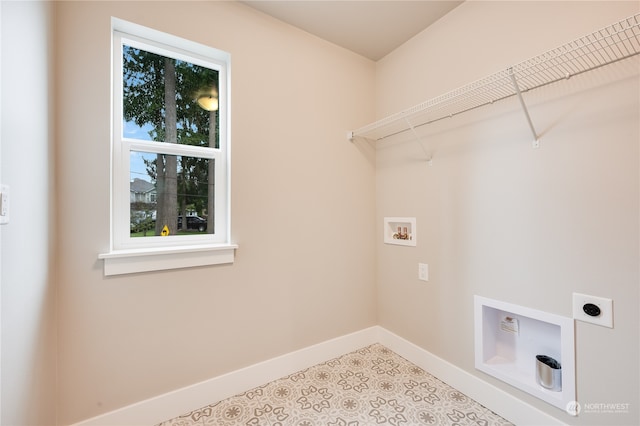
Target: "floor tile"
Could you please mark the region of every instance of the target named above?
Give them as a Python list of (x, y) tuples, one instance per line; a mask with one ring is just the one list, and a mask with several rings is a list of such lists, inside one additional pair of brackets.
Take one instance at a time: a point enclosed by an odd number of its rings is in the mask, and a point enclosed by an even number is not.
[(207, 406), (162, 423), (157, 426), (232, 426), (236, 425), (259, 426), (325, 426), (412, 425), (508, 426), (512, 424), (485, 407), (380, 344), (374, 344), (295, 373), (225, 400)]

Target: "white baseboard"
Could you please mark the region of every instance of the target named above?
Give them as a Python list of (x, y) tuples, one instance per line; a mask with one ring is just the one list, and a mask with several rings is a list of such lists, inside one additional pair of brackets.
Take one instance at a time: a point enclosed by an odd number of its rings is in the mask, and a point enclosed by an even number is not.
[(380, 326), (378, 342), (431, 374), (451, 386), (518, 426), (524, 426), (529, 425), (533, 426), (546, 425), (552, 426), (565, 424), (556, 418), (536, 408), (439, 357), (400, 337), (381, 327)]
[(180, 389), (155, 397), (77, 423), (73, 426), (115, 426), (154, 425), (235, 395), (309, 367), (377, 342), (379, 327), (376, 326), (333, 339), (274, 358)]
[(299, 350), (171, 392), (152, 398), (77, 423), (73, 426), (112, 426), (153, 425), (227, 398), (325, 361), (374, 343), (381, 343), (400, 355), (517, 425), (563, 425), (559, 420), (541, 411), (404, 339), (379, 326), (375, 326)]

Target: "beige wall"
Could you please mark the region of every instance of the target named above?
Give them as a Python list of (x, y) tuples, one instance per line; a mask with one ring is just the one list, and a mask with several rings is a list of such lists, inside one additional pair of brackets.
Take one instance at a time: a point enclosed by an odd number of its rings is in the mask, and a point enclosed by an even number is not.
[[(346, 131), (374, 119), (374, 63), (269, 18), (235, 2), (144, 2), (60, 2), (56, 4), (58, 95), (57, 99), (59, 241), (59, 424), (67, 424), (225, 373), (257, 362), (376, 324), (375, 297), (374, 162), (346, 139)], [(233, 265), (104, 278), (98, 255), (109, 248), (110, 22), (111, 15), (231, 52), (232, 64), (232, 241), (240, 245)]]
[(55, 212), (52, 194), (54, 189), (52, 97), (53, 89), (51, 78), (53, 61), (50, 55), (52, 26), (52, 6), (46, 2), (22, 2), (0, 1), (2, 39), (1, 120), (1, 182), (10, 186), (10, 222), (0, 227), (1, 251), (1, 338), (2, 342), (0, 379), (2, 412), (0, 423), (4, 425), (49, 425), (55, 423), (56, 345), (55, 283), (52, 258), (55, 241)]
[[(424, 161), (424, 153), (409, 133), (379, 144), (377, 153), (376, 204), (378, 308), (379, 324), (471, 373), (477, 375), (570, 424), (640, 424), (638, 312), (639, 256), (639, 63), (637, 58), (525, 94), (536, 129), (542, 135), (539, 150), (531, 149), (532, 137), (516, 99), (507, 100), (421, 129), (425, 148), (434, 153), (431, 166)], [(639, 11), (638, 2), (472, 2), (467, 2), (377, 64), (377, 117), (393, 113), (491, 74)], [(583, 414), (573, 419), (562, 411), (474, 370), (473, 295), (477, 294), (565, 316), (572, 317), (572, 291), (614, 299), (615, 329), (576, 322), (577, 395), (581, 403), (630, 403), (628, 414)], [(418, 244), (415, 248), (384, 245), (381, 226), (385, 216), (417, 216)], [(429, 263), (430, 280), (427, 284), (417, 280), (417, 262)]]
[[(378, 147), (377, 157), (363, 144), (346, 143), (345, 131), (453, 89), (638, 11), (638, 2), (468, 2), (386, 58), (377, 65), (232, 2), (106, 2), (2, 3), (2, 182), (12, 184), (12, 224), (2, 227), (2, 424), (52, 424), (57, 393), (58, 424), (67, 424), (377, 323), (462, 368), (522, 398), (570, 424), (639, 424), (638, 346), (639, 88), (636, 59), (525, 95), (542, 140), (540, 150), (532, 150), (525, 120), (514, 99), (424, 129), (425, 146), (435, 154), (431, 167), (421, 161), (421, 149), (404, 135)], [(239, 245), (235, 265), (105, 278), (96, 255), (109, 249), (109, 32), (111, 15), (220, 48), (232, 53), (232, 236)], [(572, 291), (614, 298), (615, 329), (576, 323), (578, 400), (593, 403), (631, 403), (630, 414), (586, 414), (576, 419), (473, 369), (472, 295), (479, 294), (570, 317)], [(31, 114), (27, 100), (51, 89), (46, 45), (52, 9), (55, 13), (56, 71), (56, 188), (53, 184), (51, 121), (46, 111), (28, 126), (14, 127)], [(415, 248), (382, 245), (382, 216), (417, 216), (419, 245)], [(29, 181), (18, 158), (27, 149), (38, 166)], [(58, 318), (49, 258), (57, 252)], [(430, 263), (430, 282), (425, 284), (417, 280), (416, 262)], [(14, 50), (17, 34), (32, 34), (26, 50)], [(20, 70), (7, 65), (16, 57), (33, 65)], [(59, 382), (54, 393), (56, 354)], [(7, 82), (29, 80), (22, 88)]]

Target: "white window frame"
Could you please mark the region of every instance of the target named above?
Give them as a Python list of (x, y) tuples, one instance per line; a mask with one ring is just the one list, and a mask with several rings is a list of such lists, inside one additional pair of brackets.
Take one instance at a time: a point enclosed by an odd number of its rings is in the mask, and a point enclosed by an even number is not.
[[(230, 55), (220, 50), (112, 17), (112, 126), (111, 147), (112, 151), (111, 166), (111, 235), (109, 252), (100, 254), (99, 258), (104, 260), (104, 275), (111, 275), (227, 263), (233, 263), (236, 245), (231, 243), (230, 224)], [(219, 78), (219, 147), (215, 148), (146, 141), (125, 138), (122, 129), (122, 72), (122, 45), (127, 45), (165, 56), (185, 61), (216, 70)], [(215, 233), (189, 236), (176, 236), (130, 237), (130, 155), (132, 151), (157, 153), (215, 159)]]

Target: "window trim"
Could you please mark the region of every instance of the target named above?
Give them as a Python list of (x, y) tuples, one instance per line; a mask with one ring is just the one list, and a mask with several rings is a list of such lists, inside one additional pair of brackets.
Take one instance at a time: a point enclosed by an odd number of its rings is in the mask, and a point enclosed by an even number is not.
[(183, 268), (234, 263), (236, 244), (225, 244), (223, 245), (198, 245), (140, 249), (116, 250), (98, 255), (100, 259), (104, 260), (104, 272), (105, 276)]
[[(230, 224), (230, 55), (220, 50), (116, 18), (112, 18), (112, 34), (111, 109), (112, 113), (111, 140), (111, 172), (110, 245), (108, 253), (99, 254), (98, 258), (104, 260), (104, 274), (110, 275), (229, 263), (233, 263), (237, 245), (231, 243)], [(219, 104), (220, 139), (219, 148), (166, 144), (125, 138), (122, 132), (122, 105), (117, 105), (122, 93), (122, 82), (117, 79), (122, 75), (121, 48), (123, 42), (150, 51), (183, 60), (210, 68), (214, 65), (219, 74)], [(173, 237), (158, 237), (132, 238), (122, 230), (129, 230), (129, 192), (122, 189), (130, 186), (130, 165), (129, 156), (132, 151), (149, 152), (183, 155), (191, 155), (201, 158), (216, 159), (216, 230), (221, 230), (213, 234)], [(153, 148), (150, 152), (144, 149)], [(218, 189), (222, 190), (219, 196)]]

